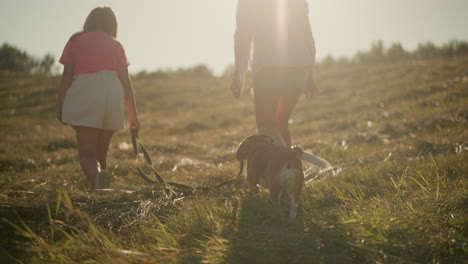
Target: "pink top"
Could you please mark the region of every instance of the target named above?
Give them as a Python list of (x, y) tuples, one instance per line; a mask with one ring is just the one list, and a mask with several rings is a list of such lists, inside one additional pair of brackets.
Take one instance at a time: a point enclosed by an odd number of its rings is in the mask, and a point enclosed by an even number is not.
[(125, 53), (123, 46), (116, 40), (106, 33), (100, 32), (86, 32), (78, 35), (67, 43), (64, 49), (61, 57), (59, 61), (62, 64), (75, 64), (75, 75), (82, 74), (99, 72), (105, 70), (117, 71), (117, 67), (129, 65)]

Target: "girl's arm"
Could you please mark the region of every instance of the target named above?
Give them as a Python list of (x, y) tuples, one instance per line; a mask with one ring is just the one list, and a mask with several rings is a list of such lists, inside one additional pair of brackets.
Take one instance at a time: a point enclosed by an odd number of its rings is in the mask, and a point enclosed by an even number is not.
[(66, 63), (65, 65), (64, 63), (64, 69), (62, 74), (60, 86), (57, 93), (56, 106), (56, 114), (57, 118), (61, 123), (62, 121), (62, 114), (63, 100), (73, 81), (75, 66), (74, 64), (70, 64)]
[(251, 18), (249, 14), (250, 9), (248, 5), (250, 0), (238, 0), (236, 15), (236, 30), (234, 36), (235, 67), (234, 73), (233, 80), (231, 87), (233, 94), (236, 98), (239, 98), (241, 94), (244, 87), (245, 74), (248, 69), (251, 57), (252, 35), (250, 21)]
[(137, 112), (135, 100), (133, 87), (128, 73), (128, 69), (126, 65), (124, 66), (119, 66), (117, 70), (118, 76), (121, 83), (124, 89), (124, 98), (126, 107), (129, 114), (129, 126), (130, 132), (139, 129), (140, 125)]

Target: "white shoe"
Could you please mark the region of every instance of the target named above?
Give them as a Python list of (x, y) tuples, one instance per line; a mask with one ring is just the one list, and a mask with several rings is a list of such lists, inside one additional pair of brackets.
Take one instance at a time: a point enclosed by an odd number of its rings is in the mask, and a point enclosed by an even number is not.
[(95, 180), (96, 189), (110, 189), (111, 177), (110, 173), (105, 170), (102, 170), (96, 175)]

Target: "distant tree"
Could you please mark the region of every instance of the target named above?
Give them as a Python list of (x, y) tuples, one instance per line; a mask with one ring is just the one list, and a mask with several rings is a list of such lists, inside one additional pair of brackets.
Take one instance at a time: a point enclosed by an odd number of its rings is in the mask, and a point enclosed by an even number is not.
[(385, 60), (385, 52), (383, 42), (379, 40), (372, 43), (371, 48), (369, 51), (359, 51), (354, 55), (353, 60), (356, 63), (372, 63), (381, 62)]
[(23, 51), (14, 46), (7, 43), (4, 43), (0, 48), (0, 70), (4, 70), (22, 72), (35, 72), (50, 73), (52, 69), (55, 59), (51, 54), (47, 54), (40, 60), (37, 59)]
[(369, 61), (369, 53), (364, 51), (359, 51), (353, 56), (352, 61), (355, 63), (359, 64), (364, 63), (368, 63)]
[(177, 72), (178, 75), (190, 77), (213, 77), (213, 73), (212, 72), (206, 65), (201, 64), (188, 68), (180, 68)]
[(408, 52), (406, 52), (400, 43), (395, 43), (390, 46), (386, 53), (386, 58), (391, 61), (404, 59), (409, 57), (409, 56)]
[(468, 42), (461, 41), (457, 41), (457, 42), (455, 50), (456, 56), (468, 55)]
[(452, 40), (440, 47), (440, 54), (445, 57), (457, 57), (468, 54), (468, 43), (466, 42), (461, 41), (457, 40)]
[(468, 56), (468, 42), (456, 40), (452, 40), (445, 44), (439, 47), (431, 42), (422, 43), (418, 45), (417, 49), (411, 52), (405, 50), (400, 43), (394, 43), (387, 49), (385, 49), (383, 42), (379, 40), (372, 43), (370, 50), (366, 51), (359, 51), (350, 59), (343, 57), (336, 59), (329, 55), (322, 60), (319, 64), (323, 66), (336, 65), (346, 65), (352, 63), (361, 64), (385, 62), (386, 61), (394, 61), (408, 59), (429, 59), (438, 57), (453, 58), (453, 57)]
[(162, 70), (161, 69), (150, 73), (149, 76), (159, 78), (165, 78), (170, 76), (173, 75), (173, 70), (170, 69)]
[(352, 61), (346, 57), (344, 56), (340, 56), (342, 57), (337, 58), (335, 62), (335, 64), (340, 65), (348, 65), (352, 63)]
[(5, 70), (23, 72), (30, 72), (34, 68), (36, 63), (27, 53), (22, 51), (15, 47), (5, 42), (0, 48), (0, 70)]
[(385, 58), (385, 50), (383, 42), (380, 40), (377, 41), (372, 43), (370, 52), (369, 57), (370, 62), (379, 62), (384, 60)]
[(316, 64), (320, 65), (318, 66), (329, 67), (346, 66), (352, 63), (347, 57), (343, 56), (336, 58), (329, 54), (319, 62)]
[(55, 57), (52, 55), (48, 53), (43, 58), (38, 64), (38, 72), (46, 73), (50, 73), (53, 65), (55, 61)]
[(436, 46), (436, 45), (431, 42), (425, 42), (427, 43), (419, 44), (418, 47), (413, 54), (418, 58), (421, 59), (425, 59), (432, 58), (436, 57), (440, 55), (439, 49)]
[(328, 55), (318, 63), (321, 65), (325, 67), (327, 67), (335, 65), (336, 62), (334, 58), (330, 54)]
[(142, 70), (138, 72), (135, 76), (136, 77), (145, 77), (149, 74), (148, 73), (146, 70)]
[(228, 65), (225, 69), (222, 74), (222, 77), (229, 78), (233, 76), (235, 68), (234, 65), (230, 64), (232, 65)]

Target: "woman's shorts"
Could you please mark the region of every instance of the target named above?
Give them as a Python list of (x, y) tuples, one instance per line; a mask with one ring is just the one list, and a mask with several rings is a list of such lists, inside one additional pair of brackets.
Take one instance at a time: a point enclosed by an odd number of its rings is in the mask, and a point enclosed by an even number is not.
[(76, 76), (64, 99), (62, 113), (62, 121), (67, 124), (74, 126), (80, 126), (97, 128), (107, 130), (118, 130), (124, 128), (124, 91), (116, 72), (107, 70), (89, 74), (83, 74)]
[(283, 68), (279, 67), (275, 68), (271, 67), (267, 67), (253, 73), (253, 86), (254, 90), (273, 89), (300, 89), (304, 90), (307, 86), (307, 83), (310, 75), (311, 69), (310, 67), (285, 67)]

